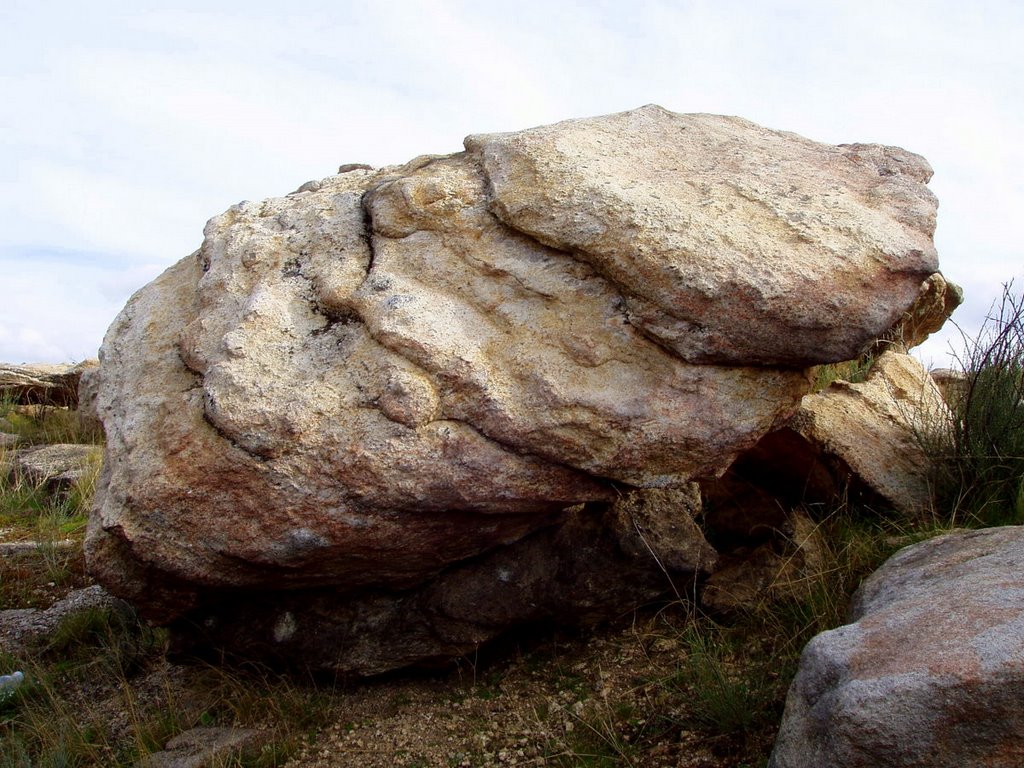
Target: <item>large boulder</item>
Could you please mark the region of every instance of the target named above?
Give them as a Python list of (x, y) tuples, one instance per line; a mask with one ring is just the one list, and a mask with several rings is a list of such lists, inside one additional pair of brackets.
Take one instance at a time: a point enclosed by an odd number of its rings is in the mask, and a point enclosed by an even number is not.
[[(802, 365), (846, 358), (893, 327), (937, 268), (931, 237), (936, 202), (924, 184), (931, 172), (922, 158), (890, 147), (823, 145), (736, 119), (645, 109), (513, 134), (469, 137), (465, 152), (377, 170), (355, 167), (276, 199), (238, 205), (208, 222), (202, 247), (133, 296), (103, 341), (96, 407), (107, 433), (107, 456), (87, 539), (90, 567), (99, 579), (153, 620), (180, 622), (251, 599), (264, 617), (305, 614), (325, 626), (344, 626), (360, 599), (410, 602), (446, 601), (441, 586), (519, 545), (560, 557), (544, 539), (569, 547), (567, 530), (600, 532), (617, 500), (637, 489), (686, 490), (694, 478), (711, 477), (789, 417), (809, 385)], [(648, 522), (673, 553), (702, 551), (704, 544), (690, 524)], [(306, 650), (309, 662), (345, 667), (336, 649)], [(359, 642), (368, 643), (404, 624), (369, 622)], [(655, 568), (650, 550), (618, 541), (620, 551)], [(708, 559), (678, 556), (676, 573), (694, 575)], [(571, 618), (569, 598), (539, 611)], [(651, 586), (638, 577), (636, 596), (643, 600)], [(497, 618), (471, 639), (499, 631)]]
[(1024, 568), (1024, 529), (1017, 527), (953, 533), (901, 550), (863, 584), (851, 607), (850, 624), (817, 636), (805, 648), (791, 691), (769, 767), (900, 768), (925, 765), (934, 768), (1016, 768), (1024, 763), (1024, 710), (1021, 706), (1021, 691), (1024, 686), (1024, 587), (1019, 576)]

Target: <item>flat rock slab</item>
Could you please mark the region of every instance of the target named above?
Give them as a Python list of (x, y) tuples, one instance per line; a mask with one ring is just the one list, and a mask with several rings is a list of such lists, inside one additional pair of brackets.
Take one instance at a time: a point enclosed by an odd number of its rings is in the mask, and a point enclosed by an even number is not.
[(952, 533), (901, 550), (866, 581), (854, 599), (850, 624), (817, 636), (806, 646), (791, 691), (769, 768), (806, 768), (811, 765), (838, 768), (972, 768), (1018, 768), (1024, 764), (1024, 586), (1024, 527), (1006, 527)]
[[(908, 355), (890, 351), (876, 358), (864, 383), (835, 382), (822, 392), (805, 396), (798, 411), (786, 427), (808, 443), (810, 452), (821, 456), (820, 464), (831, 468), (836, 489), (844, 487), (853, 479), (902, 515), (913, 518), (926, 513), (931, 502), (930, 479), (931, 464), (924, 447), (926, 440), (950, 424), (952, 418), (939, 389), (919, 361)], [(782, 454), (774, 459), (784, 464), (790, 458)]]
[(261, 730), (220, 727), (203, 727), (188, 730), (172, 738), (165, 746), (165, 750), (151, 754), (135, 763), (135, 768), (212, 768), (223, 764), (228, 758), (256, 751), (266, 741), (267, 733)]
[(8, 399), (21, 404), (36, 404), (63, 407), (76, 407), (78, 400), (77, 388), (82, 372), (97, 367), (98, 361), (90, 360), (75, 365), (67, 364), (44, 365), (40, 364), (28, 365), (19, 365), (0, 363), (0, 399)]
[(520, 132), (468, 137), (466, 147), (481, 154), (497, 217), (549, 245), (575, 254), (617, 285), (625, 297), (632, 322), (689, 361), (741, 364), (801, 365), (857, 357), (859, 338), (885, 333), (916, 296), (923, 280), (938, 269), (932, 238), (937, 201), (925, 185), (933, 173), (924, 158), (895, 147), (859, 144), (828, 146), (791, 133), (767, 129), (742, 118), (703, 114), (678, 115), (653, 104), (639, 109), (603, 117), (573, 120)]
[(99, 446), (78, 444), (54, 444), (41, 447), (18, 450), (10, 463), (10, 471), (17, 477), (34, 486), (45, 486), (51, 490), (64, 489), (79, 485), (101, 461), (103, 449)]

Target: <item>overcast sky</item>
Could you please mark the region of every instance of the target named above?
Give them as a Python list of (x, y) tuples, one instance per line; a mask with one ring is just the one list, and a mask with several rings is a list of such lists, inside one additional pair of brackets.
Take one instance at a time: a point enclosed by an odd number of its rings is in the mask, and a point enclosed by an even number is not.
[[(63, 362), (95, 357), (102, 335), (130, 294), (201, 243), (204, 222), (238, 201), (281, 195), (348, 162), (399, 163), (421, 154), (459, 151), (465, 134), (516, 129), (657, 103), (673, 111), (732, 114), (829, 143), (876, 142), (898, 145), (926, 156), (936, 171), (931, 187), (940, 199), (937, 245), (944, 274), (964, 287), (969, 300), (954, 318), (970, 333), (1008, 279), (1024, 280), (1024, 250), (1018, 244), (1024, 201), (1024, 2), (707, 0), (645, 1), (473, 0), (290, 2), (63, 2), (2, 0), (0, 18), (0, 361)], [(944, 366), (948, 340), (940, 338), (923, 348), (925, 362)]]

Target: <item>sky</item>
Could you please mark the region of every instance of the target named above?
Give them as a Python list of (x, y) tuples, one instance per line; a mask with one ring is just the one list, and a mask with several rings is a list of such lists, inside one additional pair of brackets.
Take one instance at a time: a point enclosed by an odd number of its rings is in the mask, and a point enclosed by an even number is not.
[[(74, 362), (96, 356), (104, 332), (131, 294), (201, 244), (204, 221), (238, 202), (282, 195), (347, 163), (395, 164), (422, 154), (457, 152), (466, 134), (514, 130), (657, 103), (672, 111), (730, 114), (828, 143), (891, 143), (926, 156), (936, 172), (930, 187), (940, 200), (936, 242), (944, 275), (963, 286), (967, 299), (954, 316), (961, 331), (973, 337), (1005, 281), (1024, 287), (1024, 250), (1016, 243), (1024, 206), (1024, 6), (1020, 1), (661, 0), (573, 1), (412, 0), (195, 2), (3, 0), (0, 17), (0, 362)], [(948, 366), (948, 353), (962, 348), (959, 331), (951, 326), (917, 353), (929, 366)]]

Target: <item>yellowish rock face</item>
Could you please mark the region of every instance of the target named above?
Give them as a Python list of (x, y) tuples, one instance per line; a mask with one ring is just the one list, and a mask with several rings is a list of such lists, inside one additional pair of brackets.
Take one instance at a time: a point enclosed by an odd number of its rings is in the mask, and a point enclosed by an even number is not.
[[(237, 205), (208, 223), (202, 248), (134, 295), (104, 340), (96, 404), (108, 437), (106, 466), (87, 542), (92, 569), (108, 587), (163, 621), (230, 590), (405, 589), (425, 582), (452, 565), (508, 545), (554, 523), (574, 504), (609, 504), (634, 489), (685, 489), (692, 479), (720, 474), (740, 452), (790, 415), (808, 388), (804, 365), (847, 358), (892, 325), (917, 297), (922, 280), (936, 270), (930, 237), (934, 213), (924, 160), (892, 147), (829, 147), (731, 118), (681, 115), (648, 109), (517, 133), (468, 138), (466, 152), (378, 170), (359, 168), (307, 185), (287, 197)], [(707, 547), (695, 525), (671, 526), (687, 540), (663, 543), (681, 569)]]

